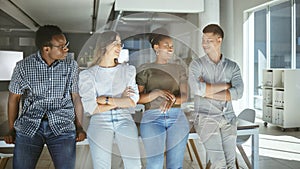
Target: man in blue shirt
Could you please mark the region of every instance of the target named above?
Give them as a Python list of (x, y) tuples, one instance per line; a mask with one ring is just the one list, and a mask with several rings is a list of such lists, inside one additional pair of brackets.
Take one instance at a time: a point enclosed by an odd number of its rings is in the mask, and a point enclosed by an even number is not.
[[(35, 53), (25, 58), (17, 63), (9, 85), (8, 112), (9, 133), (5, 138), (6, 143), (15, 143), (13, 165), (13, 169), (34, 169), (45, 144), (48, 148), (56, 169), (71, 169), (75, 168), (76, 151), (76, 141), (81, 141), (85, 139), (86, 134), (81, 125), (83, 109), (81, 100), (78, 91), (78, 64), (72, 59), (67, 57), (69, 43), (59, 27), (52, 25), (46, 25), (39, 28), (36, 33), (36, 45), (39, 50)], [(19, 103), (22, 107), (19, 112)]]
[(196, 59), (191, 62), (189, 69), (189, 82), (193, 95), (194, 93), (195, 110), (199, 115), (199, 124), (195, 127), (206, 150), (207, 157), (206, 159), (212, 163), (211, 168), (220, 169), (227, 169), (235, 168), (235, 159), (236, 131), (237, 133), (236, 118), (232, 104), (232, 100), (236, 100), (241, 98), (243, 94), (243, 89), (244, 87), (239, 66), (234, 62), (226, 58), (221, 52), (221, 46), (224, 36), (223, 31), (219, 25), (214, 24), (210, 24), (203, 29), (202, 46), (206, 54), (205, 56)]

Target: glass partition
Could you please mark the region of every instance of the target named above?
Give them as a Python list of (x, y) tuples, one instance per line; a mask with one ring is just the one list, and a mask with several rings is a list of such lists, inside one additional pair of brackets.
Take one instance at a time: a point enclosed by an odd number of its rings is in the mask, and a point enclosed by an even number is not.
[(254, 14), (254, 71), (254, 79), (253, 83), (254, 87), (254, 108), (258, 109), (262, 109), (262, 92), (261, 88), (262, 80), (262, 70), (266, 68), (267, 64), (266, 42), (266, 15), (267, 11), (268, 10), (265, 9), (257, 11)]
[(296, 68), (299, 69), (300, 67), (300, 0), (296, 0)]
[(270, 7), (270, 67), (273, 68), (291, 68), (291, 35), (291, 3), (289, 1), (276, 5)]

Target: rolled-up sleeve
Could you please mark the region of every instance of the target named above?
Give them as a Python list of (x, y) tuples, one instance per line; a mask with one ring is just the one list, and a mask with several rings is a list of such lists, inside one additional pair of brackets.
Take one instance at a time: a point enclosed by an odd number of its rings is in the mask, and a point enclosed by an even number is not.
[(201, 76), (201, 65), (195, 60), (193, 60), (190, 65), (189, 68), (189, 76), (188, 80), (191, 92), (191, 94), (201, 96), (205, 96), (206, 87), (206, 83), (202, 82), (201, 83), (199, 79)]
[(236, 100), (242, 98), (244, 89), (244, 84), (242, 78), (240, 69), (238, 65), (236, 63), (234, 67), (233, 65), (232, 77), (231, 82), (231, 86), (232, 86), (229, 90), (231, 97), (232, 100)]
[(11, 80), (9, 84), (9, 91), (16, 94), (23, 94), (22, 88), (24, 88), (25, 84), (24, 86), (24, 81), (22, 80), (20, 64), (18, 63), (15, 67), (13, 72)]
[(139, 94), (138, 87), (136, 83), (136, 70), (134, 66), (130, 66), (129, 69), (129, 83), (128, 83), (130, 87), (134, 90), (134, 94), (133, 94), (129, 97), (136, 103), (138, 102), (139, 98)]
[(96, 91), (95, 87), (94, 78), (92, 74), (87, 70), (83, 70), (85, 71), (80, 72), (79, 77), (79, 94), (80, 94), (84, 109), (84, 112), (89, 114), (90, 115), (92, 114), (97, 107), (98, 105), (96, 101)]

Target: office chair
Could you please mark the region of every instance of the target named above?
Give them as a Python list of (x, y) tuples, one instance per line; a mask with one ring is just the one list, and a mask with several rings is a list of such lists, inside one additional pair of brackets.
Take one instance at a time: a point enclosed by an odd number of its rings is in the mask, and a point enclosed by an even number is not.
[[(251, 164), (242, 146), (242, 144), (246, 142), (250, 137), (250, 135), (244, 135), (242, 136), (237, 136), (237, 140), (236, 145), (242, 156), (248, 168), (251, 169)], [(239, 119), (245, 120), (253, 123), (255, 122), (255, 118), (256, 114), (255, 110), (246, 108), (248, 109), (244, 109), (238, 116)], [(239, 168), (238, 166), (237, 157), (236, 160), (236, 167)]]

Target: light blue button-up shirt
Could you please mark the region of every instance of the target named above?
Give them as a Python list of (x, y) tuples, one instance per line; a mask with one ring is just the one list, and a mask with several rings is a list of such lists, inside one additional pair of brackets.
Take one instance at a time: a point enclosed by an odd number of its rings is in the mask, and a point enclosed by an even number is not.
[[(222, 56), (221, 60), (217, 64), (212, 61), (207, 55), (203, 56), (204, 57), (194, 59), (191, 63), (189, 67), (189, 83), (191, 91), (194, 96), (195, 107), (195, 111), (202, 114), (207, 115), (216, 120), (219, 121), (223, 115), (230, 123), (235, 117), (235, 115), (231, 101), (224, 101), (216, 100), (204, 97), (206, 89), (206, 83), (219, 84), (230, 83), (231, 87), (229, 90), (232, 100), (236, 100), (242, 98), (244, 86), (239, 66), (234, 62)], [(205, 82), (199, 82), (201, 77)]]

